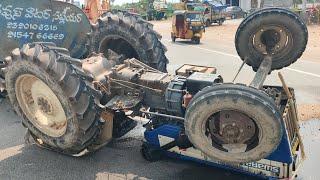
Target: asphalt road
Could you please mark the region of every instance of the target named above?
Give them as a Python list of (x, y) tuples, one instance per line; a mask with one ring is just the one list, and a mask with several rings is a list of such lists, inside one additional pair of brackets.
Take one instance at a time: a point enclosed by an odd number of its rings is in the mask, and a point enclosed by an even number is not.
[[(231, 172), (220, 169), (203, 166), (195, 163), (182, 161), (173, 159), (165, 159), (161, 161), (152, 163), (145, 161), (139, 153), (142, 137), (142, 128), (136, 129), (127, 136), (108, 145), (94, 154), (79, 158), (69, 157), (45, 150), (40, 149), (34, 145), (24, 145), (23, 137), (26, 130), (20, 124), (20, 118), (15, 115), (10, 106), (8, 100), (4, 99), (0, 104), (0, 179), (114, 179), (254, 179), (254, 178)], [(163, 42), (169, 50), (167, 55), (170, 60), (169, 71), (172, 72), (181, 65), (186, 63), (213, 66), (217, 67), (219, 73), (223, 76), (225, 81), (230, 82), (233, 78), (241, 63), (235, 52), (232, 43), (226, 44), (221, 44), (210, 41), (210, 38), (203, 38), (201, 45), (193, 45), (187, 42), (182, 42), (172, 43), (169, 39), (169, 34), (163, 34)], [(286, 79), (288, 84), (296, 89), (297, 100), (299, 105), (316, 105), (320, 104), (320, 63), (303, 60), (300, 60), (289, 68), (282, 70), (283, 74)], [(306, 160), (302, 168), (299, 178), (304, 179), (320, 179), (320, 172), (316, 169), (320, 159), (319, 155), (314, 155)], [(254, 74), (250, 67), (245, 67), (236, 80), (240, 83), (249, 83), (252, 79)], [(279, 85), (280, 83), (274, 71), (268, 78), (266, 83)], [(319, 146), (314, 148), (308, 146), (310, 152), (320, 152)], [(317, 58), (320, 62), (320, 52)], [(160, 29), (160, 33), (165, 32)]]

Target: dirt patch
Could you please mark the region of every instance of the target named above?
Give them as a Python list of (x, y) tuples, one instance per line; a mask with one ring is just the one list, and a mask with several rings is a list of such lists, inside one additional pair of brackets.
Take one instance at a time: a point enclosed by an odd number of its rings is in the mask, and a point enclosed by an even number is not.
[(303, 105), (298, 105), (298, 116), (300, 121), (304, 121), (314, 119), (320, 119), (320, 105), (318, 104), (305, 104)]
[(320, 25), (310, 25), (312, 26), (308, 26), (309, 36), (309, 40), (306, 51), (305, 52), (302, 58), (303, 59), (316, 62), (320, 62), (320, 29)]

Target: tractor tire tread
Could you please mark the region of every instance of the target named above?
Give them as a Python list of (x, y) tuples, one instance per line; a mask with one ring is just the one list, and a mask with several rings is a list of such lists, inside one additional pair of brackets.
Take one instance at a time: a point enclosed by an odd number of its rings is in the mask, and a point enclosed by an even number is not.
[(165, 54), (167, 50), (165, 46), (161, 43), (160, 39), (162, 38), (160, 34), (153, 30), (153, 25), (136, 15), (130, 14), (131, 13), (115, 10), (104, 13), (99, 19), (93, 34), (94, 34), (91, 41), (93, 49), (91, 51), (100, 52), (100, 45), (106, 36), (119, 36), (128, 42), (132, 46), (139, 56), (139, 60), (146, 64), (163, 72), (167, 72), (167, 68), (168, 60)]
[[(20, 52), (20, 56), (15, 48), (12, 53), (13, 65), (20, 60), (25, 61), (39, 67), (48, 74), (62, 91), (64, 96), (74, 113), (71, 118), (76, 120), (78, 123), (78, 129), (73, 130), (78, 132), (74, 134), (74, 142), (65, 142), (65, 139), (59, 142), (60, 138), (52, 138), (39, 131), (34, 131), (34, 128), (30, 128), (32, 123), (28, 120), (19, 107), (14, 97), (15, 95), (12, 90), (8, 92), (11, 102), (13, 102), (15, 111), (19, 112), (18, 114), (22, 115), (24, 123), (34, 136), (40, 139), (48, 146), (54, 150), (66, 154), (73, 155), (81, 152), (94, 142), (98, 135), (99, 135), (102, 124), (100, 121), (100, 114), (101, 110), (95, 104), (95, 97), (91, 94), (87, 92), (87, 84), (90, 84), (75, 74), (73, 69), (74, 65), (63, 62), (58, 62), (59, 54), (70, 55), (69, 51), (67, 49), (56, 47), (52, 44), (33, 43), (24, 45)], [(10, 75), (5, 79), (11, 79)], [(66, 146), (64, 146), (65, 143), (70, 143)], [(9, 66), (9, 70), (14, 68)]]
[[(282, 117), (279, 111), (272, 98), (270, 97), (264, 92), (248, 86), (241, 84), (233, 84), (219, 84), (205, 88), (201, 91), (195, 95), (188, 106), (185, 118), (185, 130), (188, 137), (192, 143), (195, 147), (203, 152), (211, 158), (228, 164), (235, 164), (245, 162), (250, 162), (264, 158), (268, 155), (272, 153), (278, 146), (282, 137), (283, 131), (281, 127), (282, 125)], [(231, 95), (238, 98), (237, 101), (244, 101), (244, 99), (251, 99), (264, 111), (268, 114), (272, 114), (272, 122), (276, 131), (272, 132), (277, 135), (268, 140), (268, 145), (263, 148), (259, 147), (259, 151), (255, 151), (255, 156), (252, 155), (253, 152), (248, 153), (244, 153), (237, 158), (223, 154), (213, 153), (208, 153), (213, 146), (205, 145), (205, 141), (201, 141), (200, 135), (194, 130), (198, 120), (194, 118), (195, 109), (200, 105), (207, 102), (206, 106), (208, 107), (209, 99), (213, 97), (219, 98), (221, 94)], [(263, 136), (268, 136), (268, 130), (264, 129)], [(212, 108), (216, 108), (213, 105)], [(199, 115), (202, 112), (198, 112)]]
[(282, 8), (264, 8), (253, 13), (247, 16), (241, 23), (237, 30), (235, 37), (235, 44), (237, 52), (241, 59), (247, 63), (248, 65), (252, 67), (254, 71), (257, 71), (261, 63), (261, 59), (254, 58), (254, 56), (250, 50), (245, 50), (241, 49), (242, 45), (241, 41), (244, 41), (243, 35), (248, 34), (247, 26), (250, 24), (254, 24), (258, 20), (262, 18), (266, 18), (267, 16), (274, 15), (283, 15), (289, 17), (291, 22), (299, 27), (301, 34), (303, 38), (302, 43), (294, 46), (291, 51), (294, 51), (294, 56), (289, 57), (289, 55), (285, 55), (285, 57), (281, 58), (285, 60), (277, 63), (272, 64), (272, 70), (278, 70), (289, 66), (297, 61), (302, 55), (306, 48), (308, 40), (308, 30), (305, 24), (302, 19), (293, 12)]

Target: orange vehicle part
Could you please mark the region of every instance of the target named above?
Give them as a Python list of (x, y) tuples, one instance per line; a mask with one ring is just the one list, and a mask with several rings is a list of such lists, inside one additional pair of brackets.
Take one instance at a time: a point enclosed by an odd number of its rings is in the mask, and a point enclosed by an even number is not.
[(101, 0), (103, 1), (97, 0), (86, 0), (84, 10), (88, 17), (92, 23), (96, 23), (97, 19), (101, 16), (100, 15), (109, 10), (110, 10), (110, 1), (108, 0)]

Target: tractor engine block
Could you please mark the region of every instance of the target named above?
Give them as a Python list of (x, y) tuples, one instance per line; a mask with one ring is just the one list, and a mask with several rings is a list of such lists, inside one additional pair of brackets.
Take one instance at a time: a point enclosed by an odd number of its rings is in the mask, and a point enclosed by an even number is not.
[(109, 60), (101, 55), (95, 55), (83, 61), (82, 66), (83, 71), (91, 77), (93, 78), (94, 89), (95, 88), (104, 94), (100, 104), (114, 110), (127, 110), (135, 108), (139, 105), (150, 108), (154, 111), (161, 113), (175, 115), (180, 117), (184, 116), (186, 105), (184, 101), (184, 96), (188, 95), (192, 97), (194, 95), (206, 86), (210, 86), (216, 83), (222, 83), (223, 81), (220, 75), (198, 72), (190, 73), (185, 73), (183, 75), (172, 75), (159, 71), (148, 66), (135, 59), (128, 59), (123, 61), (123, 64), (120, 64), (121, 58), (118, 56), (109, 56)]

